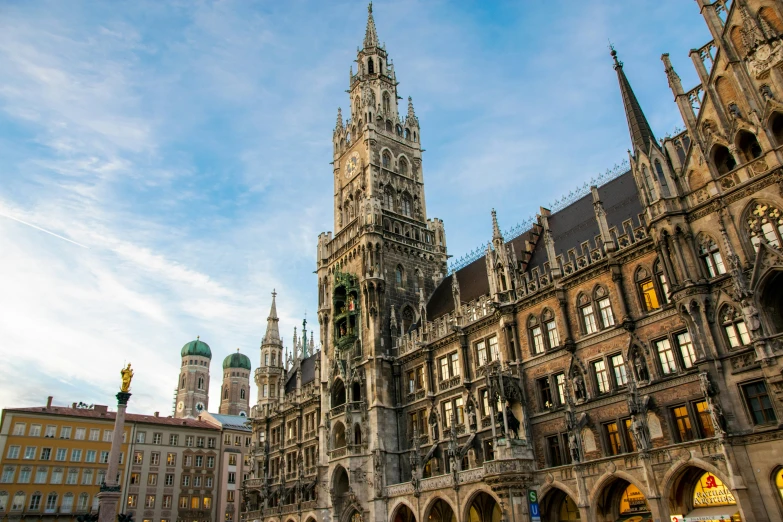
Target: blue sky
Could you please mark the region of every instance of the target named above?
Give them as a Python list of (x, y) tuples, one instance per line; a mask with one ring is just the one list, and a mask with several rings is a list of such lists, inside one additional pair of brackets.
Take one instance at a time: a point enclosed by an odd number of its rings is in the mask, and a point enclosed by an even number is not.
[[(316, 292), (314, 270), (317, 233), (332, 229), (331, 137), (338, 105), (347, 117), (348, 71), (364, 36), (367, 10), (364, 2), (136, 1), (130, 2), (18, 1), (0, 5), (0, 352), (0, 407), (38, 405), (54, 394), (56, 403), (112, 403), (122, 365), (130, 360), (136, 369), (130, 410), (170, 414), (181, 346), (198, 335), (213, 348), (210, 410), (217, 410), (221, 360), (239, 347), (257, 365), (273, 287), (277, 289), (281, 328), (287, 343), (306, 312), (314, 319)], [(428, 214), (445, 220), (449, 253), (458, 257), (489, 239), (493, 206), (505, 230), (626, 157), (630, 141), (607, 44), (611, 38), (656, 135), (660, 137), (682, 125), (659, 56), (668, 51), (686, 89), (698, 81), (687, 52), (711, 39), (693, 0), (636, 1), (460, 2), (399, 0), (374, 2), (377, 33), (394, 61), (401, 97), (412, 96), (421, 125)], [(58, 234), (70, 242), (26, 225), (19, 220)]]

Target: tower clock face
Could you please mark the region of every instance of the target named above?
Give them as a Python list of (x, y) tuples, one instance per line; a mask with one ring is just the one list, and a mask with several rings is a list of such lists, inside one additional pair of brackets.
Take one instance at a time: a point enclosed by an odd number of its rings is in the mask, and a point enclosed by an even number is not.
[(350, 178), (357, 173), (359, 166), (359, 156), (358, 152), (354, 151), (348, 158), (346, 162), (345, 169), (345, 177)]
[(179, 401), (177, 405), (177, 411), (180, 412), (184, 409), (184, 403), (183, 401)]
[(203, 403), (200, 402), (196, 404), (196, 408), (199, 412), (203, 411), (204, 407)]

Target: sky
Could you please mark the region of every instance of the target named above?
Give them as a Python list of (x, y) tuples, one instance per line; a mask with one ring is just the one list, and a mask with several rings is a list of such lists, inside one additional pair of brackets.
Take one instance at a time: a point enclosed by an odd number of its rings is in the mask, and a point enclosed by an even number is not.
[[(5, 0), (0, 6), (0, 357), (0, 408), (42, 405), (51, 394), (55, 403), (115, 404), (121, 366), (131, 361), (135, 370), (129, 411), (171, 415), (182, 345), (198, 336), (213, 349), (210, 411), (218, 410), (222, 359), (239, 348), (256, 366), (274, 288), (286, 346), (305, 316), (317, 329), (315, 261), (317, 234), (332, 229), (332, 135), (338, 106), (348, 117), (347, 79), (366, 30), (367, 3), (355, 1), (147, 1), (105, 2)], [(687, 90), (699, 81), (687, 52), (711, 40), (695, 1), (567, 0), (498, 2), (398, 0), (372, 4), (378, 33), (394, 63), (401, 97), (412, 96), (420, 123), (427, 211), (445, 222), (449, 253), (458, 258), (491, 238), (491, 208), (497, 209), (501, 228), (508, 229), (627, 157), (630, 140), (608, 45), (611, 39), (656, 136), (661, 137), (683, 126), (659, 58), (667, 51)]]

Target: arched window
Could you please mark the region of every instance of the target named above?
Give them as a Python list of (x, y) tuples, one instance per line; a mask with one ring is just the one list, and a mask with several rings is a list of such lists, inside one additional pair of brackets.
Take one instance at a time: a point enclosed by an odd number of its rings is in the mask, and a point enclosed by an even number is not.
[(401, 315), (402, 319), (402, 324), (401, 322), (402, 330), (403, 334), (407, 333), (410, 328), (413, 324), (415, 319), (413, 311), (409, 305), (403, 311)]
[(783, 500), (783, 467), (776, 472), (775, 477), (775, 487), (779, 494), (780, 499)]
[[(57, 493), (52, 492), (48, 494), (45, 507), (45, 512), (53, 512), (56, 510), (58, 497)], [(81, 494), (86, 496), (86, 493)]]
[(390, 169), (391, 167), (391, 157), (389, 153), (385, 151), (382, 155), (382, 164), (383, 168)]
[(349, 146), (351, 143), (351, 134), (349, 131), (346, 135), (346, 142)]
[(720, 251), (714, 240), (709, 236), (702, 234), (699, 238), (699, 253), (700, 257), (709, 277), (712, 278), (726, 273), (725, 268)]
[(73, 493), (66, 493), (63, 497), (61, 507), (60, 509), (61, 513), (71, 513), (73, 506), (73, 501), (74, 497)]
[(395, 282), (397, 286), (401, 288), (405, 286), (404, 271), (403, 267), (399, 264), (396, 268), (395, 273)]
[(199, 390), (203, 390), (204, 388), (204, 378), (201, 376), (198, 377), (197, 387)]
[(605, 329), (614, 326), (615, 322), (610, 300), (604, 287), (599, 286), (595, 289), (593, 298), (584, 293), (580, 294), (577, 299), (578, 308), (579, 306), (583, 333), (587, 335), (594, 333), (601, 329)]
[(375, 70), (374, 64), (374, 60), (371, 58), (369, 58), (368, 61), (368, 73), (370, 74), (374, 74)]
[(421, 283), (423, 280), (423, 278), (419, 269), (417, 268), (414, 273), (414, 282), (413, 280), (414, 288), (413, 287), (414, 291), (418, 296), (419, 291), (422, 286)]
[(7, 508), (9, 494), (5, 491), (0, 491), (0, 512), (4, 512)]
[(671, 195), (665, 175), (660, 161), (656, 159), (654, 162), (654, 165), (660, 186), (661, 190), (662, 197), (670, 197)]
[(386, 120), (385, 127), (386, 131), (390, 133), (393, 132), (393, 125), (391, 121), (390, 120)]
[(399, 172), (401, 175), (408, 176), (408, 164), (406, 159), (401, 157), (398, 163), (399, 167)]
[(594, 299), (596, 303), (598, 312), (599, 314), (601, 327), (605, 329), (615, 325), (615, 321), (611, 304), (607, 291), (603, 286), (598, 286), (594, 292)]
[(669, 304), (669, 289), (663, 268), (660, 258), (654, 263), (653, 270), (654, 274), (658, 284), (660, 291), (660, 295), (659, 293), (661, 303), (665, 304)]
[[(382, 95), (382, 106), (384, 113), (388, 115), (391, 111), (391, 101), (390, 96), (388, 92), (384, 91)], [(391, 131), (391, 122), (387, 120), (387, 130)]]
[(402, 214), (408, 217), (411, 217), (412, 211), (412, 205), (410, 195), (409, 197), (407, 194), (402, 197)]
[(402, 128), (398, 123), (396, 126), (396, 133), (398, 136), (402, 136), (403, 132), (402, 133)]
[(759, 202), (755, 203), (747, 218), (747, 223), (752, 244), (756, 248), (762, 237), (772, 246), (779, 247), (783, 244), (783, 213), (777, 207), (764, 203)]
[(549, 349), (557, 348), (560, 344), (560, 340), (554, 313), (549, 309), (545, 309), (542, 315), (542, 321), (546, 335)]
[(741, 314), (733, 307), (729, 305), (725, 305), (719, 316), (729, 347), (734, 348), (750, 345), (751, 339), (745, 322)]
[(37, 491), (32, 494), (30, 498), (30, 502), (28, 508), (31, 511), (37, 511), (40, 509), (42, 496), (40, 492)]
[(244, 388), (243, 387), (240, 391), (240, 399), (244, 400), (246, 396), (246, 393)]
[(406, 140), (410, 140), (411, 136), (411, 132), (410, 129), (406, 128), (404, 130), (404, 136)]
[(583, 333), (588, 335), (598, 331), (598, 322), (592, 301), (587, 294), (581, 293), (576, 300), (579, 308)]
[(228, 399), (229, 395), (229, 390), (227, 386), (224, 387), (223, 400)]
[(531, 350), (533, 354), (539, 354), (544, 353), (546, 349), (544, 339), (544, 335), (538, 317), (531, 315), (528, 319), (528, 326)]
[(762, 150), (754, 134), (743, 130), (738, 133), (737, 142), (737, 147), (744, 161), (748, 162), (762, 155)]
[(729, 172), (736, 167), (736, 162), (729, 149), (721, 145), (716, 145), (713, 147), (712, 160), (719, 174), (724, 174)]
[(775, 112), (771, 117), (769, 121), (770, 123), (770, 129), (772, 133), (775, 140), (777, 146), (783, 145), (783, 114)]
[(394, 209), (394, 197), (393, 190), (388, 184), (383, 193), (383, 201), (384, 205), (388, 210), (393, 211)]
[(648, 312), (656, 310), (660, 308), (660, 302), (656, 288), (651, 273), (644, 267), (639, 267), (636, 272), (635, 278), (641, 300), (642, 307), (645, 312)]
[(271, 366), (276, 366), (276, 356), (273, 352), (273, 354), (271, 354)]
[(77, 509), (79, 511), (87, 511), (89, 506), (89, 494), (85, 493), (81, 493), (79, 496), (78, 500)]
[(356, 445), (361, 445), (362, 443), (362, 436), (361, 427), (357, 422), (354, 426), (354, 439), (353, 443)]
[(648, 198), (651, 201), (657, 200), (654, 184), (651, 176), (649, 170), (646, 165), (642, 165), (642, 174), (645, 187)]
[(180, 388), (183, 389), (185, 388), (186, 383), (186, 379), (185, 375), (182, 375), (181, 380)]

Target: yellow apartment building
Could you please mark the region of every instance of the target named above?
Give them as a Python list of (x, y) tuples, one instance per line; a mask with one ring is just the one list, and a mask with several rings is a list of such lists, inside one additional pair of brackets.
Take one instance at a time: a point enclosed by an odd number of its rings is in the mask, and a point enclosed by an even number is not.
[[(115, 414), (105, 406), (91, 406), (74, 403), (71, 408), (52, 406), (52, 397), (48, 397), (47, 407), (11, 409), (4, 410), (0, 419), (0, 520), (34, 520), (57, 519), (62, 521), (75, 520), (77, 515), (97, 510), (99, 486), (103, 481), (111, 446)], [(130, 427), (125, 428), (122, 450), (120, 472), (123, 477), (126, 468), (123, 464), (128, 454), (127, 443), (130, 439)]]

